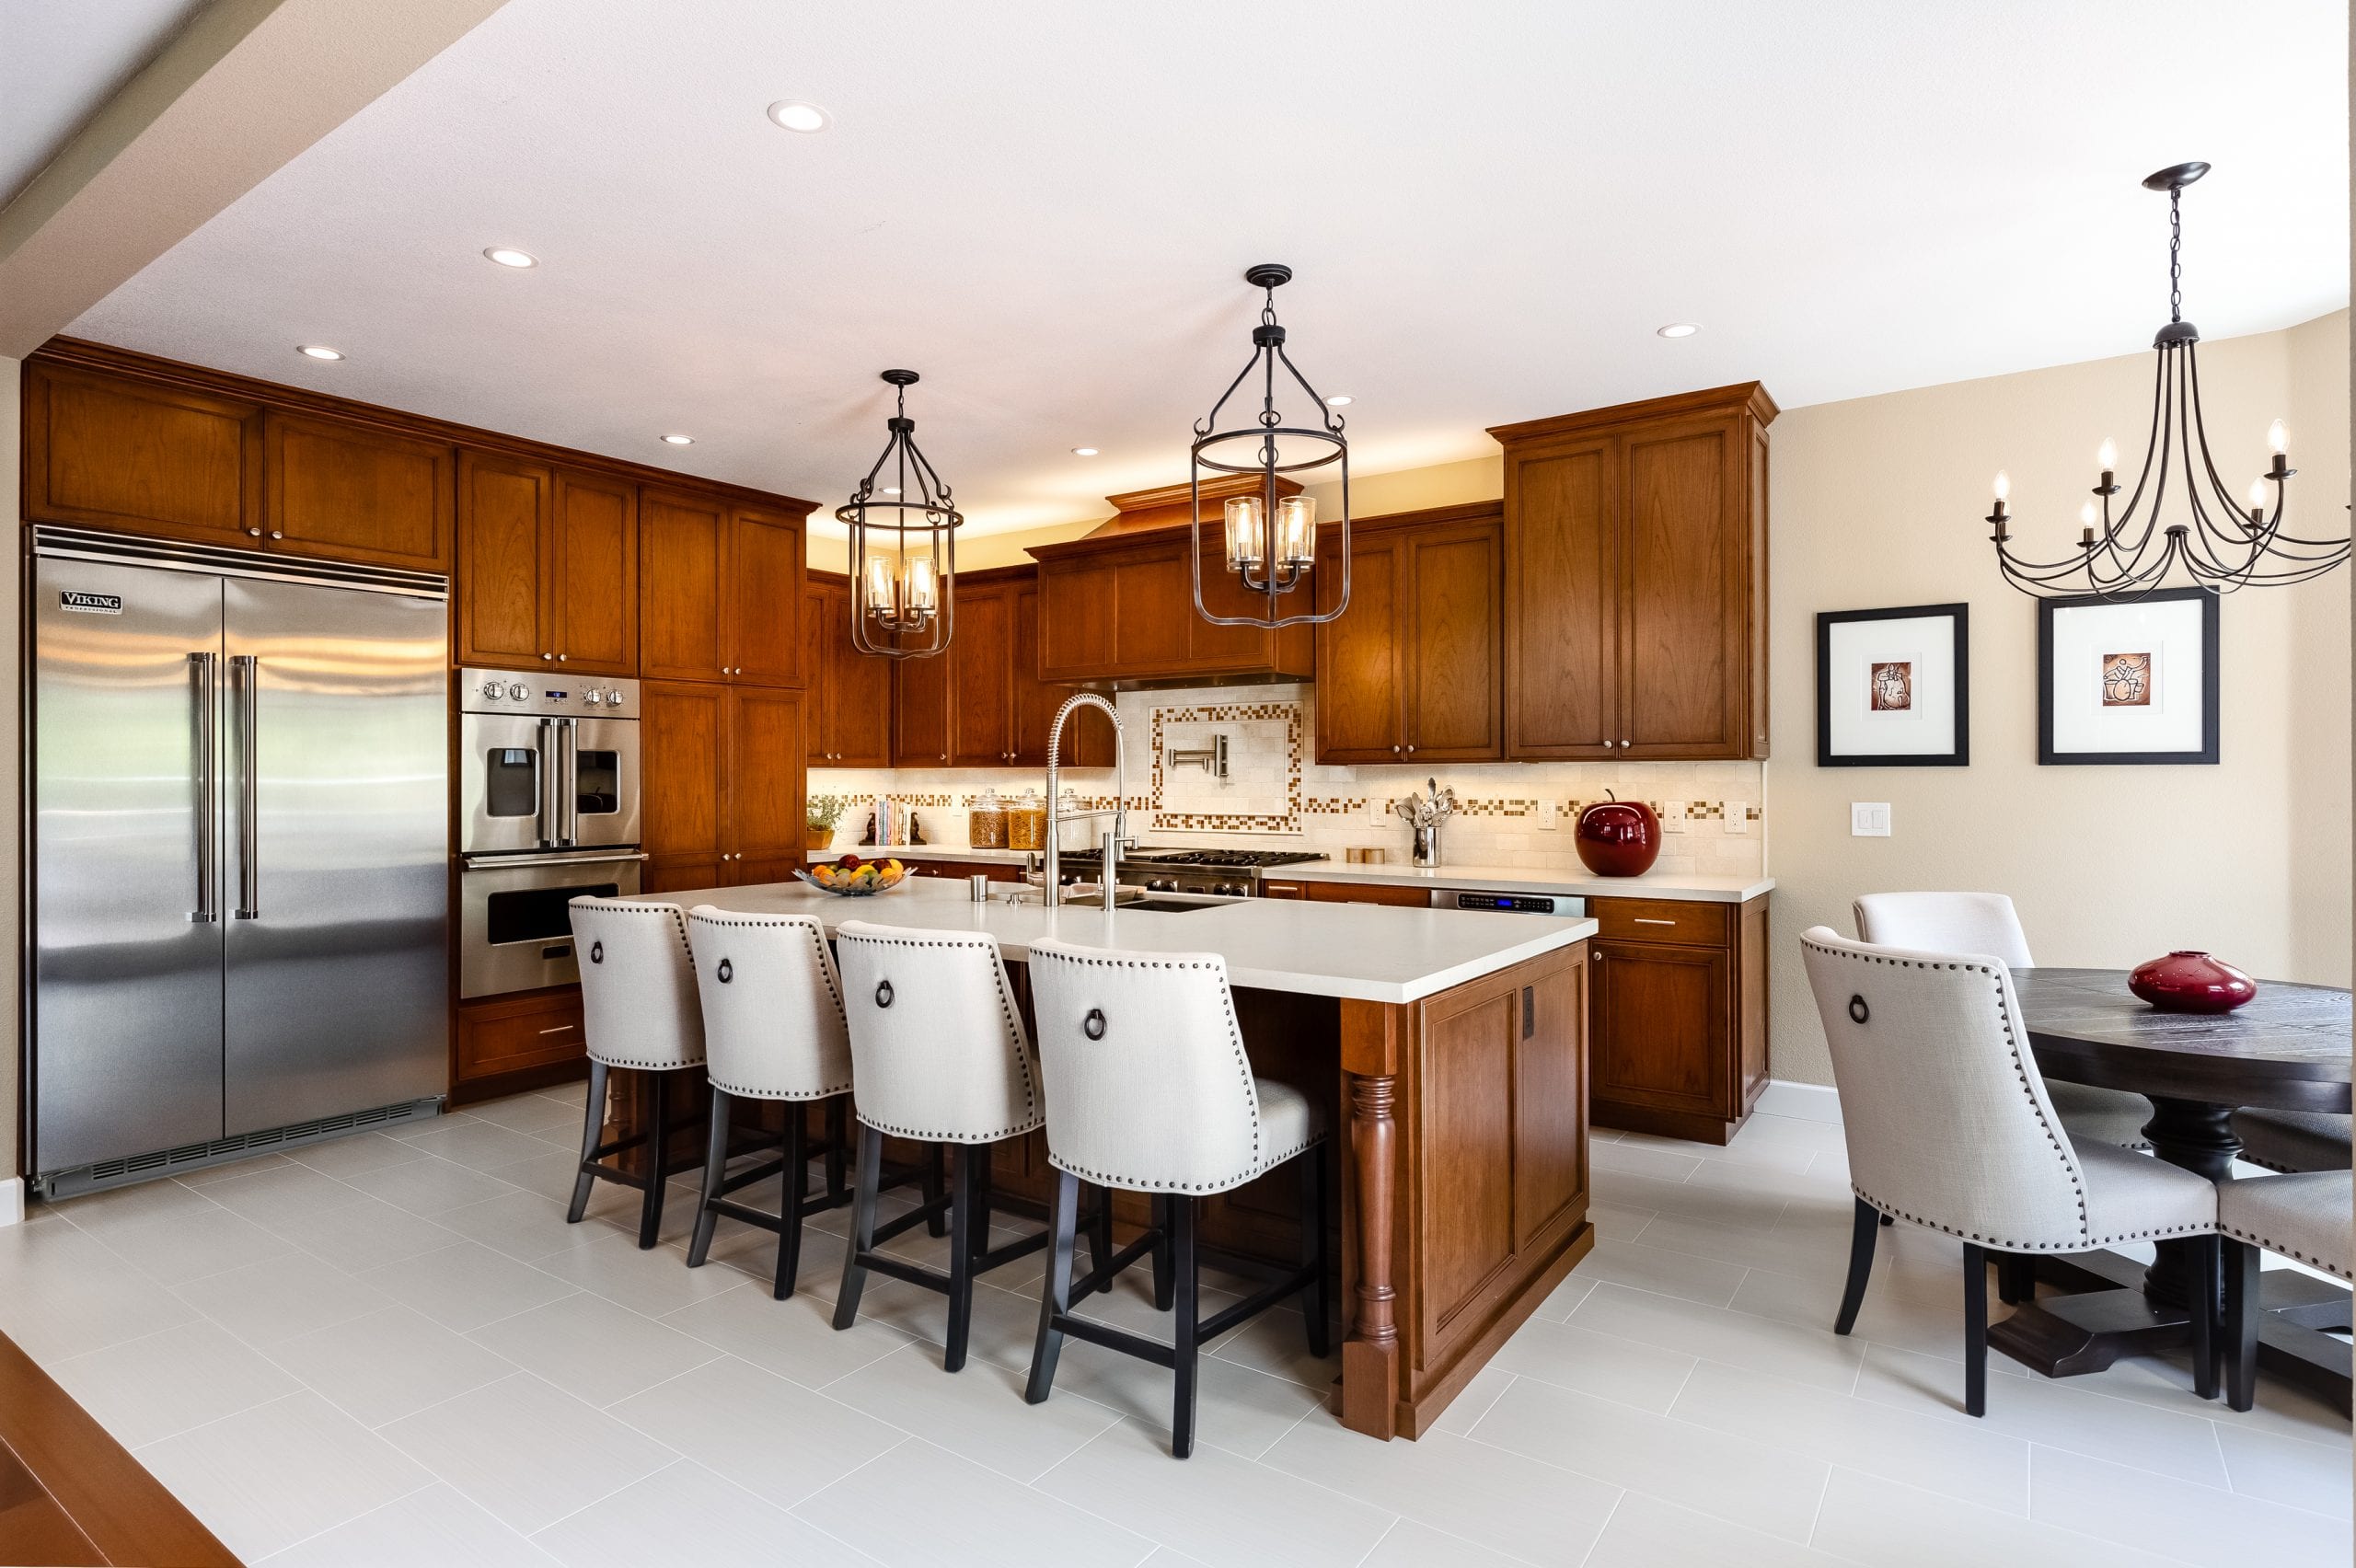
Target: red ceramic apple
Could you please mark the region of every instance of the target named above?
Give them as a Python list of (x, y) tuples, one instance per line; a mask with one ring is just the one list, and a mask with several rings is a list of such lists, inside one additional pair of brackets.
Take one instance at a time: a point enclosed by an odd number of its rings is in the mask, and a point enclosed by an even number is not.
[(2223, 1013), (2244, 1005), (2257, 995), (2256, 984), (2245, 973), (2200, 951), (2181, 950), (2140, 964), (2130, 975), (2129, 990), (2159, 1010), (2187, 1013)]
[(1620, 802), (1614, 798), (1587, 806), (1579, 814), (1574, 837), (1577, 853), (1588, 870), (1600, 876), (1638, 877), (1652, 867), (1660, 850), (1661, 829), (1655, 813), (1642, 801)]

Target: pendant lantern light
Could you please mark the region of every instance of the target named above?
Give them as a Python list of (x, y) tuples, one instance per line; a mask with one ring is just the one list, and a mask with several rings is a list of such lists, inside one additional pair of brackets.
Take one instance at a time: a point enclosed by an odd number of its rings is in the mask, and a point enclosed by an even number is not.
[[(849, 527), (848, 557), (853, 646), (860, 652), (895, 658), (930, 657), (946, 651), (954, 631), (954, 532), (964, 522), (950, 491), (913, 440), (914, 421), (905, 414), (906, 388), (920, 380), (914, 370), (890, 369), (880, 377), (896, 389), (895, 413), (888, 421), (886, 447), (835, 517)], [(879, 477), (890, 481), (879, 490)]]
[[(1288, 266), (1266, 262), (1246, 270), (1245, 281), (1265, 293), (1263, 311), (1252, 335), (1255, 352), (1194, 431), (1190, 457), (1191, 574), (1196, 613), (1211, 624), (1274, 628), (1335, 620), (1347, 609), (1350, 582), (1350, 529), (1347, 445), (1341, 416), (1314, 389), (1286, 354), (1286, 334), (1274, 311), (1273, 291), (1292, 278)], [(1247, 617), (1214, 615), (1204, 597), (1201, 490), (1206, 469), (1215, 474), (1254, 475), (1260, 478), (1258, 492), (1230, 496), (1224, 503), (1224, 567), (1265, 607)], [(1340, 490), (1337, 548), (1340, 581), (1329, 609), (1319, 614), (1311, 590), (1305, 607), (1287, 614), (1284, 596), (1311, 584), (1317, 556), (1316, 500), (1305, 494), (1278, 495), (1278, 478), (1336, 466)], [(1250, 421), (1221, 428), (1222, 411), (1256, 372), (1262, 408)], [(1305, 398), (1317, 423), (1288, 424), (1277, 406), (1280, 366), (1288, 381), (1281, 389)]]

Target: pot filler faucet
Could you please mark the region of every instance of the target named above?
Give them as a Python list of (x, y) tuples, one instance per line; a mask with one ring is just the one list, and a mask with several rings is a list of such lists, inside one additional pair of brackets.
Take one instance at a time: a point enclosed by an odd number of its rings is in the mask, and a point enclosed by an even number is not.
[[(1126, 760), (1122, 721), (1114, 704), (1097, 693), (1084, 691), (1076, 693), (1060, 705), (1052, 722), (1047, 742), (1045, 789), (1049, 818), (1045, 846), (1045, 859), (1042, 902), (1047, 907), (1062, 903), (1059, 882), (1059, 828), (1062, 822), (1103, 816), (1112, 816), (1113, 824), (1103, 835), (1100, 876), (1103, 905), (1108, 911), (1115, 907), (1117, 873), (1121, 849), (1135, 845), (1126, 829)], [(1068, 715), (1080, 705), (1101, 709), (1112, 721), (1114, 736), (1116, 780), (1115, 804), (1113, 808), (1059, 813), (1060, 739)]]

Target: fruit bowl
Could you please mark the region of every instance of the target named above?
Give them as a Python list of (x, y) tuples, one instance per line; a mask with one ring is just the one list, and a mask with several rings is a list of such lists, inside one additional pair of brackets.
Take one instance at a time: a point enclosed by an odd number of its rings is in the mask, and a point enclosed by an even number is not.
[(870, 862), (848, 856), (836, 863), (818, 865), (794, 872), (799, 879), (826, 893), (845, 897), (867, 897), (889, 891), (904, 882), (907, 870), (895, 859)]

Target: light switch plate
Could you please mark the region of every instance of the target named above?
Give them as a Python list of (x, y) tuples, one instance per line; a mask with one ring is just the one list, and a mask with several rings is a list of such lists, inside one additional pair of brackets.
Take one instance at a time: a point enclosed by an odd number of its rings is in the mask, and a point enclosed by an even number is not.
[(1687, 801), (1671, 800), (1663, 802), (1662, 822), (1664, 832), (1671, 834), (1681, 834), (1687, 831), (1688, 805)]
[(1748, 834), (1749, 802), (1740, 801), (1730, 801), (1726, 803), (1725, 813), (1725, 831), (1732, 836)]
[(1891, 836), (1891, 808), (1888, 802), (1852, 802), (1852, 836)]
[(1539, 801), (1538, 826), (1542, 831), (1558, 831), (1558, 804), (1550, 798)]

